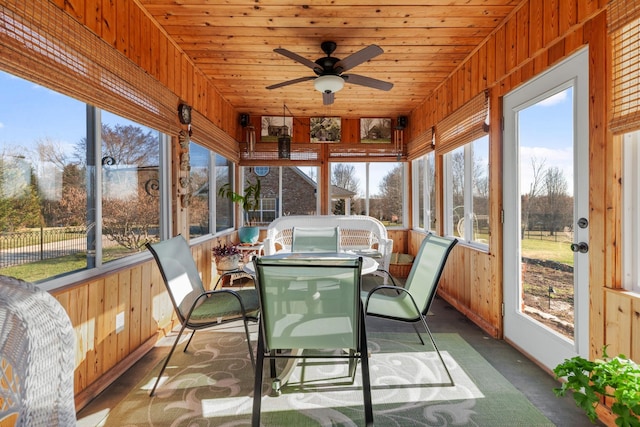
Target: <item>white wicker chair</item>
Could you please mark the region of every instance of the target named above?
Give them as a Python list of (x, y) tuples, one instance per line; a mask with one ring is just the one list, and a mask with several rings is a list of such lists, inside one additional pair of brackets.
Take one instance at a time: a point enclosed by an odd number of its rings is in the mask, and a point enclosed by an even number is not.
[(76, 426), (76, 419), (74, 396), (75, 334), (67, 313), (54, 297), (34, 285), (17, 279), (0, 276), (0, 426), (10, 425), (30, 427), (47, 426)]
[(271, 255), (280, 252), (291, 252), (292, 234), (293, 227), (340, 227), (340, 249), (344, 251), (350, 251), (376, 259), (380, 266), (380, 270), (374, 274), (384, 277), (386, 285), (393, 248), (393, 240), (389, 239), (384, 225), (378, 220), (370, 216), (358, 215), (343, 216), (339, 215), (297, 215), (280, 217), (271, 222), (267, 229), (267, 235), (264, 242), (264, 249), (265, 255)]

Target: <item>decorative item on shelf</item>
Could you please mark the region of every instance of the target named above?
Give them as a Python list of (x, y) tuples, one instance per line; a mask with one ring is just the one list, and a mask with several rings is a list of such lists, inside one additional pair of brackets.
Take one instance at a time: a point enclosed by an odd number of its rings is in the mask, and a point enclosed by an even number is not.
[(189, 105), (182, 103), (181, 102), (178, 106), (178, 115), (180, 123), (186, 125), (190, 125), (191, 123), (191, 108)]
[(251, 158), (255, 150), (256, 136), (255, 131), (255, 127), (253, 126), (247, 126), (246, 129), (246, 142), (247, 144), (246, 149), (247, 153)]
[[(291, 137), (286, 132), (278, 138), (278, 159), (290, 159), (290, 153)], [(283, 123), (285, 122), (286, 112), (286, 106), (287, 105), (283, 104)]]
[(235, 244), (229, 243), (221, 243), (218, 240), (218, 245), (212, 248), (212, 253), (216, 263), (216, 268), (219, 270), (228, 271), (238, 269), (239, 264), (242, 254)]
[(224, 184), (218, 191), (218, 196), (228, 198), (234, 203), (238, 204), (243, 210), (246, 225), (238, 229), (238, 235), (241, 243), (256, 243), (259, 237), (259, 228), (253, 225), (251, 214), (259, 207), (261, 194), (261, 182), (257, 177), (254, 183), (248, 183), (244, 190), (244, 194), (240, 194), (233, 191), (232, 186), (228, 183)]
[(400, 161), (402, 157), (403, 153), (404, 146), (403, 141), (403, 130), (401, 129), (396, 128), (394, 131), (393, 135), (394, 151), (396, 155), (398, 161)]
[(184, 130), (180, 130), (179, 134), (178, 135), (179, 143), (182, 149), (188, 149), (190, 142), (189, 134)]

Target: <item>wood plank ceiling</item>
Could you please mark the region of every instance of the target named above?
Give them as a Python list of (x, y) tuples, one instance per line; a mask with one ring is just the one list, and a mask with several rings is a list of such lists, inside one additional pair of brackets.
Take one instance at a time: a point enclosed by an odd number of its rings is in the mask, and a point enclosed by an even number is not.
[[(138, 0), (141, 4), (202, 72), (208, 76), (222, 95), (241, 112), (257, 115), (282, 115), (284, 103), (294, 116), (391, 117), (408, 114), (456, 68), (519, 4), (520, 0)], [(312, 61), (325, 56), (320, 47), (322, 41), (333, 41), (338, 44), (333, 56), (343, 59), (371, 44), (380, 45), (384, 53), (346, 72), (390, 82), (395, 86), (388, 92), (348, 83), (336, 94), (333, 105), (323, 105), (321, 93), (315, 90), (312, 80), (272, 90), (265, 87), (283, 81), (315, 75), (311, 69), (272, 50), (284, 48)]]

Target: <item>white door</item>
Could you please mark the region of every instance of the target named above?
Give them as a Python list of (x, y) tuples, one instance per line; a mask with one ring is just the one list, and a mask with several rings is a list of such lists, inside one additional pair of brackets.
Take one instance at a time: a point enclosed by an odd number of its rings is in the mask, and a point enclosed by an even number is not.
[(505, 339), (551, 370), (566, 358), (588, 354), (588, 271), (588, 164), (588, 50), (584, 49), (546, 72), (506, 95), (503, 100), (504, 132), (504, 326)]

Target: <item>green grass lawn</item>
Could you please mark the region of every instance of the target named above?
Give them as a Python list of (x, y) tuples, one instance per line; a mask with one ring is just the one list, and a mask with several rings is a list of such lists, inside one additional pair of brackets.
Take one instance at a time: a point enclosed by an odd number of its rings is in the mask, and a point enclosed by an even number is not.
[(570, 248), (570, 243), (558, 241), (534, 239), (522, 239), (522, 256), (527, 258), (552, 260), (567, 265), (573, 266), (573, 253)]
[[(82, 252), (76, 254), (24, 264), (0, 269), (0, 274), (15, 277), (30, 282), (35, 282), (68, 273), (85, 269), (87, 265), (86, 253)], [(132, 253), (130, 250), (122, 247), (106, 248), (103, 253), (104, 262), (106, 262), (121, 258)]]

